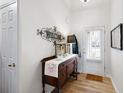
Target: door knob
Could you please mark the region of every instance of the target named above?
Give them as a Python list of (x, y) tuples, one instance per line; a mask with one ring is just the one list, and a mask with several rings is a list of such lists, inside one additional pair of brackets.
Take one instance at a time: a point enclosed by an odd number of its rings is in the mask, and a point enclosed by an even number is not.
[(14, 68), (16, 66), (14, 62), (12, 65)]
[(12, 67), (12, 65), (7, 65), (10, 67)]

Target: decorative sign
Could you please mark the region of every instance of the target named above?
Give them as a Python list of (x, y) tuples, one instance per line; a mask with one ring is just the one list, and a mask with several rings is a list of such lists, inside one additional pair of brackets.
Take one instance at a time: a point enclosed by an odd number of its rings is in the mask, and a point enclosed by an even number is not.
[(65, 39), (63, 35), (62, 37), (62, 34), (58, 31), (57, 30), (55, 26), (48, 28), (42, 28), (40, 31), (38, 28), (37, 32), (38, 36), (40, 34), (42, 38), (48, 41), (53, 42), (58, 41), (59, 42)]

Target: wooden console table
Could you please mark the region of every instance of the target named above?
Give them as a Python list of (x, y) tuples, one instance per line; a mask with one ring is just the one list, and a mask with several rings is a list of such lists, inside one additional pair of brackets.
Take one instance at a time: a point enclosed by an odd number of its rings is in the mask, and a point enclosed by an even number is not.
[(43, 91), (42, 93), (45, 93), (45, 84), (48, 84), (55, 87), (55, 89), (50, 93), (60, 93), (60, 91), (63, 86), (66, 82), (70, 76), (76, 77), (75, 78), (77, 81), (77, 62), (76, 57), (70, 58), (60, 64), (59, 63), (58, 72), (58, 78), (46, 75), (45, 75), (44, 71), (45, 73), (45, 64), (47, 61), (57, 58), (54, 56), (50, 56), (52, 57), (43, 58), (45, 59), (41, 60), (42, 64), (42, 77)]

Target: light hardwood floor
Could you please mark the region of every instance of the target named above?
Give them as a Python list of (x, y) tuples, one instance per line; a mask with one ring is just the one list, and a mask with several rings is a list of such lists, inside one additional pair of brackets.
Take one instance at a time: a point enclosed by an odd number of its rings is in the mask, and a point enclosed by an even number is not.
[(113, 87), (110, 79), (106, 77), (103, 78), (103, 82), (101, 82), (89, 80), (86, 79), (86, 74), (79, 74), (78, 76), (78, 80), (70, 79), (69, 80), (64, 86), (62, 90), (62, 93), (115, 93), (115, 91)]

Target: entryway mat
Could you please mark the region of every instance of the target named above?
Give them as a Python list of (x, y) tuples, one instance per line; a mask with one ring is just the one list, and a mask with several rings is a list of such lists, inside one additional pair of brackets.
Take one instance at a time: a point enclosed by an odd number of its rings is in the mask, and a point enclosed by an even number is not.
[(102, 82), (103, 82), (103, 77), (101, 76), (91, 74), (87, 74), (86, 77), (86, 79), (91, 80)]

